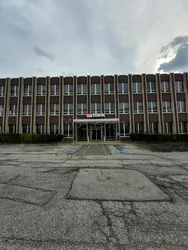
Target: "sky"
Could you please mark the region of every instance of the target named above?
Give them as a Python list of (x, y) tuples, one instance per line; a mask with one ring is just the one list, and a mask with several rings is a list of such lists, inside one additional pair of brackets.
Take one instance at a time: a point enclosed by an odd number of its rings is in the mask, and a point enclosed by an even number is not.
[(188, 72), (188, 0), (182, 0), (175, 1), (169, 0), (54, 0), (0, 0), (0, 77), (56, 76), (63, 75), (67, 76), (72, 75), (94, 75), (156, 73), (157, 72)]

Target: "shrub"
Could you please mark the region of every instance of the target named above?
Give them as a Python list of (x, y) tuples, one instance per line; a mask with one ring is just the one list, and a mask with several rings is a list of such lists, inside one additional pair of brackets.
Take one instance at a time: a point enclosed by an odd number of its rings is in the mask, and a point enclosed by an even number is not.
[(159, 141), (173, 141), (173, 137), (174, 139), (173, 134), (160, 134), (159, 137)]
[(139, 134), (134, 133), (130, 134), (130, 136), (131, 140), (136, 141), (154, 141), (152, 142), (159, 141), (163, 142), (174, 141), (188, 141), (188, 134)]
[(179, 141), (183, 141), (187, 142), (188, 140), (188, 134), (180, 134), (176, 135), (176, 140)]
[(33, 141), (33, 135), (31, 134), (23, 134), (21, 135), (20, 135), (22, 143), (23, 142), (28, 142), (32, 143)]
[(4, 135), (0, 135), (0, 142), (11, 143), (20, 143), (20, 135), (18, 134), (2, 134)]
[(130, 136), (131, 140), (138, 141), (144, 141), (145, 139), (145, 134), (139, 134), (134, 133), (130, 134)]
[(45, 135), (33, 134), (2, 134), (4, 135), (0, 135), (0, 142), (5, 143), (49, 143), (61, 141), (63, 140), (63, 135), (49, 135), (43, 134)]

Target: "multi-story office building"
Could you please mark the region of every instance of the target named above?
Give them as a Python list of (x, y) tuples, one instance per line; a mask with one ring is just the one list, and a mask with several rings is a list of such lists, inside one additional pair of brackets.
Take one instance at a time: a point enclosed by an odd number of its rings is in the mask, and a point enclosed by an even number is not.
[(107, 76), (53, 77), (35, 78), (12, 78), (0, 79), (0, 133), (33, 133), (64, 134), (65, 140), (71, 140), (75, 141), (84, 140), (126, 140), (130, 133), (187, 133), (188, 109), (188, 73), (178, 74), (165, 74), (119, 75)]

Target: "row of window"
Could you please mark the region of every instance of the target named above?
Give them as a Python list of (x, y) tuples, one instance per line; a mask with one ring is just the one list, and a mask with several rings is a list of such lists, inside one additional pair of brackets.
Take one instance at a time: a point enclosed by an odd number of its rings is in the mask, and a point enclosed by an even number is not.
[[(124, 123), (120, 123), (120, 136), (128, 136), (130, 132), (130, 123), (128, 122)], [(147, 132), (148, 133), (159, 133), (159, 123), (157, 122), (150, 122), (147, 127)], [(164, 132), (167, 133), (173, 133), (173, 123), (171, 122), (164, 122)], [(180, 121), (179, 124), (179, 133), (184, 134), (182, 133), (187, 133), (187, 122), (185, 121)], [(145, 130), (144, 132), (144, 123), (140, 122), (141, 123), (135, 123), (135, 133), (142, 133), (146, 132)]]
[[(122, 114), (129, 113), (129, 102), (120, 102), (119, 105), (119, 113)], [(157, 102), (155, 101), (149, 101), (148, 104), (148, 112), (150, 113), (154, 113), (158, 112)], [(171, 101), (164, 101), (162, 102), (163, 112), (165, 113), (172, 112), (172, 108)], [(143, 113), (143, 102), (134, 102), (134, 113)], [(186, 112), (186, 106), (185, 101), (177, 101), (177, 109), (179, 113)]]
[[(120, 123), (120, 136), (125, 137), (123, 136), (128, 136), (130, 133), (130, 125), (129, 121), (124, 123)], [(63, 129), (64, 127), (64, 137), (72, 138), (73, 134), (73, 128), (72, 123), (68, 123), (70, 124), (64, 124)], [(158, 133), (159, 131), (159, 124), (156, 122), (150, 122), (147, 127), (147, 132), (150, 133)], [(164, 122), (164, 127), (165, 133), (173, 133), (173, 123), (171, 122)], [(185, 121), (180, 121), (179, 124), (179, 129), (181, 134), (186, 133), (187, 133), (187, 122)], [(135, 123), (135, 133), (144, 133), (144, 123), (140, 122), (141, 123)], [(50, 134), (58, 134), (59, 132), (59, 128), (58, 124), (52, 124), (49, 126), (50, 130)], [(39, 134), (44, 134), (45, 132), (45, 128), (44, 124), (38, 124), (40, 125), (36, 125), (36, 133)], [(29, 124), (25, 125), (22, 125), (22, 133), (31, 133), (31, 128)], [(9, 133), (16, 133), (16, 125), (9, 125)], [(2, 132), (2, 125), (0, 125), (0, 132)]]
[[(77, 94), (82, 95), (87, 94), (88, 88), (87, 89), (87, 84), (78, 84), (77, 87)], [(101, 91), (100, 86), (100, 84), (96, 83), (92, 84), (91, 85), (91, 94), (96, 95), (100, 95)], [(105, 95), (106, 94), (113, 94), (114, 92), (114, 83), (105, 83), (104, 88)], [(143, 89), (142, 84), (141, 82), (133, 82), (133, 93), (142, 93)], [(73, 84), (64, 84), (64, 95), (73, 95)], [(55, 84), (57, 85), (50, 85), (50, 95), (54, 96), (59, 95), (59, 84)], [(156, 82), (147, 82), (147, 92), (150, 93), (155, 93), (156, 91)], [(128, 83), (119, 83), (119, 93), (122, 94), (128, 93)], [(37, 88), (37, 95), (42, 95), (42, 96), (46, 94), (46, 85), (39, 85), (38, 83)], [(175, 85), (176, 92), (183, 92), (184, 90), (184, 85), (182, 81), (177, 81), (176, 80)], [(170, 83), (168, 82), (161, 82), (161, 92), (170, 92)], [(24, 96), (28, 96), (32, 95), (32, 85), (24, 85)], [(11, 88), (11, 96), (18, 96), (18, 86), (16, 85), (12, 85)], [(1, 87), (0, 85), (0, 96), (4, 96), (5, 92), (3, 84)]]
[[(142, 93), (143, 91), (143, 87), (141, 82), (133, 82), (133, 93)], [(170, 82), (165, 81), (160, 83), (160, 91), (163, 92), (169, 92), (171, 91), (170, 86)], [(156, 82), (147, 82), (147, 93), (155, 93), (156, 91)], [(175, 84), (175, 88), (176, 92), (184, 92), (184, 83), (181, 81), (176, 81)], [(128, 83), (119, 83), (119, 93), (128, 93)]]
[[(119, 105), (119, 112), (120, 114), (124, 114), (129, 113), (130, 107), (129, 102), (120, 102)], [(85, 114), (88, 112), (87, 107), (88, 109), (87, 103), (81, 103), (77, 104), (77, 114)], [(107, 102), (109, 103), (105, 103), (105, 114), (114, 114), (115, 112), (115, 104), (113, 103)], [(148, 112), (150, 113), (154, 113), (158, 112), (157, 103), (156, 101), (149, 101), (148, 104)], [(50, 107), (50, 115), (59, 115), (60, 111), (59, 110), (59, 104), (51, 104)], [(163, 113), (172, 112), (172, 110), (171, 101), (163, 101)], [(143, 102), (134, 102), (134, 113), (143, 113)], [(101, 104), (99, 103), (91, 103), (91, 112), (94, 113), (101, 113)], [(45, 115), (45, 104), (37, 104), (36, 107), (36, 115)], [(73, 104), (64, 104), (64, 113), (65, 115), (69, 115), (73, 114)], [(181, 112), (186, 112), (186, 106), (185, 101), (177, 101), (177, 106), (178, 112), (183, 113)], [(23, 115), (31, 115), (31, 110), (32, 108), (31, 104), (25, 104), (24, 103), (22, 113), (23, 111)], [(13, 115), (11, 116), (17, 115), (18, 111), (18, 106), (16, 105), (10, 105), (9, 115)], [(3, 105), (0, 105), (0, 116), (3, 116), (4, 112), (4, 108)]]

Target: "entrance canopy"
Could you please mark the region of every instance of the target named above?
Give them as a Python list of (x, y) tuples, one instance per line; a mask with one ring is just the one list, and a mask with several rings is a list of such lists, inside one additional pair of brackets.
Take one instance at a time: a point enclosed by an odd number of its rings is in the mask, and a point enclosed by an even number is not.
[(97, 123), (95, 122), (100, 123), (108, 123), (119, 122), (119, 118), (108, 118), (104, 119), (74, 119), (73, 122), (76, 123)]

